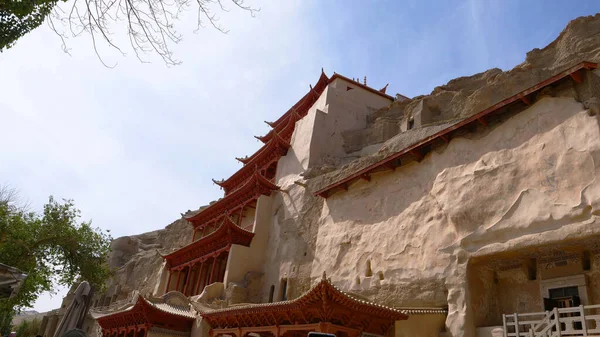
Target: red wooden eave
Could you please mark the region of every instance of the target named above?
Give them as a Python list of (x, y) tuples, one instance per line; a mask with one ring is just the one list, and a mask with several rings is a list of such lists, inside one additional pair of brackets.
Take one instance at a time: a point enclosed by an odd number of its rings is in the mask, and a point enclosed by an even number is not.
[(389, 85), (389, 83), (387, 83), (384, 87), (379, 90), (381, 92), (385, 94), (386, 94), (387, 89)]
[[(297, 112), (294, 112), (288, 116), (286, 125), (278, 131), (274, 129), (268, 134), (269, 136), (267, 141), (264, 137), (255, 137), (260, 140), (266, 145), (271, 142), (275, 138), (280, 138), (284, 143), (289, 143), (292, 135), (295, 129), (296, 122), (303, 118)], [(251, 160), (259, 154), (265, 146), (264, 146), (252, 155), (247, 157), (240, 161), (244, 164), (248, 164)]]
[(271, 191), (280, 189), (279, 187), (268, 180), (255, 170), (253, 175), (241, 187), (194, 215), (186, 218), (189, 221), (196, 227), (202, 227), (208, 224), (214, 223), (221, 219), (227, 212), (232, 213), (239, 208), (262, 195), (270, 195)]
[(395, 321), (408, 319), (407, 315), (398, 310), (355, 298), (334, 287), (328, 280), (323, 279), (313, 288), (298, 298), (293, 300), (272, 303), (256, 304), (217, 310), (201, 313), (202, 317), (208, 322), (213, 330), (267, 326), (302, 325), (327, 322), (375, 334), (385, 335), (393, 325)]
[(195, 318), (171, 313), (158, 309), (140, 295), (132, 308), (97, 318), (97, 321), (103, 331), (103, 335), (112, 331), (127, 331), (141, 329), (146, 329), (146, 333), (150, 327), (155, 326), (180, 331), (190, 331)]
[(585, 69), (590, 70), (597, 68), (597, 64), (589, 62), (582, 62), (531, 87), (500, 102), (489, 107), (484, 110), (424, 139), (417, 143), (391, 155), (339, 181), (329, 185), (314, 193), (314, 195), (326, 198), (330, 196), (335, 189), (342, 189), (346, 190), (349, 185), (358, 180), (363, 176), (383, 167), (395, 167), (390, 163), (409, 153), (414, 153), (424, 147), (432, 144), (435, 140), (440, 139), (448, 141), (451, 132), (462, 128), (474, 123), (481, 123), (485, 124), (485, 117), (499, 111), (508, 105), (521, 100), (527, 103), (527, 96), (541, 89), (565, 78), (570, 76), (576, 81), (581, 79), (579, 72)]
[[(272, 130), (265, 136), (260, 137), (256, 136), (254, 137), (266, 144), (271, 140), (272, 140), (274, 135), (276, 134), (281, 138), (288, 142), (290, 141), (294, 131), (296, 122), (303, 118), (307, 114), (300, 115), (297, 111), (293, 111), (291, 114), (287, 115), (286, 120), (285, 126), (277, 128)], [(247, 157), (240, 161), (245, 164), (253, 157)], [(312, 106), (313, 102), (309, 107)], [(257, 155), (255, 153), (253, 156)], [(308, 110), (305, 111), (308, 112)]]
[(226, 195), (240, 187), (252, 175), (255, 170), (262, 171), (268, 168), (268, 166), (286, 154), (290, 146), (290, 144), (275, 133), (275, 136), (254, 155), (248, 159), (244, 166), (227, 179), (222, 181), (213, 180), (213, 182), (223, 188)]
[(203, 259), (207, 259), (213, 254), (223, 249), (229, 248), (232, 244), (236, 244), (248, 247), (254, 237), (254, 233), (242, 229), (233, 222), (228, 215), (225, 215), (223, 221), (219, 227), (213, 232), (188, 245), (183, 247), (172, 253), (163, 257), (167, 262), (168, 268), (171, 269), (193, 264)]
[[(299, 101), (295, 105), (276, 121), (272, 123), (266, 123), (273, 128), (265, 137), (255, 137), (266, 143), (265, 145), (251, 156), (243, 158), (235, 158), (246, 165), (227, 179), (219, 181), (213, 179), (214, 183), (220, 186), (225, 190), (225, 194), (229, 194), (243, 184), (251, 172), (251, 166), (257, 166), (261, 171), (285, 154), (289, 146), (289, 142), (294, 131), (296, 122), (305, 116), (310, 108), (319, 97), (328, 85), (338, 78), (351, 83), (359, 87), (388, 99), (393, 100), (391, 96), (385, 94), (385, 90), (387, 86), (380, 90), (376, 90), (365, 85), (351, 80), (341, 75), (335, 73), (332, 78), (328, 78), (322, 70), (321, 75), (315, 86)], [(274, 140), (278, 141), (272, 145), (271, 144)], [(272, 149), (276, 144), (276, 150)]]
[(329, 83), (329, 79), (323, 71), (315, 86), (310, 88), (309, 92), (305, 95), (275, 122), (266, 122), (273, 130), (266, 134), (265, 136), (254, 136), (265, 144), (273, 137), (273, 131), (279, 132), (282, 137), (288, 141), (290, 140), (293, 132), (283, 132), (283, 130), (287, 125), (291, 115), (295, 114), (302, 118), (307, 115), (308, 111), (321, 95)]

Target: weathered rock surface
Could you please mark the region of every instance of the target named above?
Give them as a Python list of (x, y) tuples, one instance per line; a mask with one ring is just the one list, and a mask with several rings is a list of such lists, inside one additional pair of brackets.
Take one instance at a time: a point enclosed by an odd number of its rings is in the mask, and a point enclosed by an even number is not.
[[(369, 120), (372, 127), (362, 130), (345, 133), (345, 148), (347, 153), (358, 151), (363, 147), (389, 140), (390, 145), (398, 141), (405, 142), (406, 140), (392, 139), (393, 135), (406, 130), (405, 124), (410, 117), (414, 118), (414, 128), (458, 120), (472, 115), (504, 99), (522, 91), (559, 72), (579, 62), (585, 61), (596, 62), (600, 61), (600, 13), (594, 16), (582, 17), (570, 22), (557, 39), (544, 48), (531, 50), (523, 63), (508, 71), (503, 71), (497, 68), (491, 69), (481, 73), (451, 80), (445, 85), (437, 87), (428, 95), (396, 102), (388, 107), (375, 112)], [(395, 146), (388, 146), (383, 148), (374, 156), (378, 158), (389, 153)], [(416, 134), (405, 137), (412, 139), (413, 143), (421, 138)], [(392, 131), (394, 122), (396, 122), (396, 132)]]
[[(589, 115), (583, 105), (571, 97), (547, 97), (489, 132), (453, 140), (446, 148), (430, 154), (422, 162), (409, 164), (393, 173), (375, 175), (370, 183), (358, 183), (347, 191), (331, 196), (322, 207), (320, 217), (311, 226), (318, 228), (310, 278), (317, 278), (324, 270), (344, 290), (355, 292), (383, 304), (399, 306), (449, 306), (448, 326), (453, 335), (469, 335), (469, 328), (473, 328), (472, 313), (468, 310), (470, 288), (466, 285), (468, 261), (474, 256), (486, 256), (531, 246), (556, 243), (568, 238), (573, 239), (589, 237), (600, 234), (598, 223), (600, 187), (598, 183), (600, 139), (600, 127), (597, 117)], [(279, 236), (283, 243), (289, 241)]]
[(112, 252), (110, 253), (109, 260), (110, 267), (115, 271), (115, 275), (109, 283), (107, 291), (108, 296), (117, 295), (117, 300), (126, 298), (134, 289), (143, 294), (152, 292), (161, 273), (162, 259), (159, 252), (168, 253), (182, 246), (189, 244), (193, 233), (192, 228), (187, 221), (181, 219), (175, 221), (164, 229), (132, 236), (121, 237), (114, 240), (111, 245)]
[[(382, 118), (394, 117), (392, 109), (402, 109), (395, 114), (400, 124), (420, 113), (421, 121), (412, 129), (400, 133), (381, 145), (378, 152), (355, 160), (337, 170), (314, 168), (304, 176), (309, 189), (293, 184), (300, 177), (291, 175), (278, 181), (284, 191), (274, 202), (274, 222), (271, 232), (273, 239), (265, 272), (267, 284), (278, 284), (279, 278), (286, 277), (295, 289), (293, 294), (303, 291), (325, 271), (339, 287), (383, 304), (399, 306), (449, 306), (447, 326), (452, 336), (472, 336), (475, 320), (467, 281), (467, 271), (470, 259), (535, 246), (552, 245), (567, 239), (599, 238), (598, 157), (600, 146), (600, 128), (596, 113), (600, 84), (598, 73), (587, 73), (582, 85), (569, 81), (542, 92), (531, 107), (509, 115), (502, 123), (453, 139), (448, 145), (436, 149), (421, 161), (408, 164), (395, 172), (373, 175), (370, 182), (362, 181), (324, 201), (310, 193), (341, 179), (454, 123), (540, 82), (566, 68), (582, 61), (600, 62), (600, 15), (572, 21), (557, 40), (544, 49), (531, 52), (524, 63), (507, 72), (495, 69), (469, 77), (460, 78), (434, 90), (431, 95), (397, 103), (373, 114)], [(343, 136), (354, 145), (360, 136), (355, 133)], [(371, 129), (360, 131), (368, 134), (363, 146), (370, 145)], [(513, 312), (512, 304), (507, 302), (504, 312)], [(371, 126), (378, 127), (374, 116)], [(358, 151), (356, 146), (345, 151)]]

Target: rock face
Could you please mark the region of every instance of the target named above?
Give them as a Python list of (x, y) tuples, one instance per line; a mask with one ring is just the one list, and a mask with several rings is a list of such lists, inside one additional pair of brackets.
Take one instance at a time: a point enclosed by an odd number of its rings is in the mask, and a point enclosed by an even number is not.
[(121, 237), (114, 240), (111, 244), (111, 252), (109, 258), (109, 265), (115, 271), (115, 275), (109, 282), (106, 293), (97, 295), (97, 306), (107, 305), (111, 302), (122, 300), (131, 297), (131, 293), (136, 290), (143, 294), (152, 293), (156, 285), (156, 281), (161, 275), (162, 260), (160, 253), (168, 253), (180, 247), (190, 243), (193, 231), (191, 226), (184, 220), (175, 221), (164, 229), (132, 236)]
[[(368, 119), (372, 127), (362, 130), (351, 131), (344, 134), (346, 141), (345, 148), (348, 153), (358, 151), (368, 145), (380, 143), (407, 129), (407, 123), (412, 117), (415, 128), (443, 123), (472, 115), (502, 100), (526, 89), (578, 62), (585, 61), (597, 62), (600, 58), (600, 14), (593, 16), (579, 18), (570, 22), (557, 39), (542, 49), (534, 49), (528, 53), (525, 62), (506, 72), (496, 68), (471, 76), (454, 79), (442, 86), (437, 87), (428, 95), (395, 102), (387, 108), (379, 110)], [(381, 155), (388, 154), (394, 147), (388, 147)], [(581, 101), (588, 101), (590, 97), (586, 97)]]
[(583, 106), (572, 98), (542, 98), (531, 108), (512, 118), (486, 135), (455, 139), (443, 151), (432, 153), (420, 163), (410, 164), (395, 174), (383, 174), (368, 183), (359, 183), (347, 192), (332, 196), (328, 199), (316, 224), (318, 231), (311, 277), (317, 277), (325, 270), (346, 290), (357, 292), (379, 302), (404, 306), (449, 306), (449, 329), (456, 334), (467, 329), (471, 323), (455, 316), (467, 316), (469, 289), (466, 280), (469, 259), (473, 256), (484, 256), (531, 246), (560, 242), (568, 236), (574, 239), (600, 234), (598, 223), (598, 161), (600, 138), (598, 119), (588, 115)]

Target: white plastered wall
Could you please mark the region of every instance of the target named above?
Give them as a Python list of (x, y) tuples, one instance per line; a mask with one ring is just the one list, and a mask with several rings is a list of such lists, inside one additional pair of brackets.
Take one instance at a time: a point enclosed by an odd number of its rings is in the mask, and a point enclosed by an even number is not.
[(269, 233), (272, 197), (263, 195), (259, 197), (257, 202), (256, 211), (254, 212), (255, 216), (251, 217), (254, 221), (254, 232), (255, 234), (249, 247), (238, 245), (232, 245), (229, 253), (224, 280), (225, 288), (230, 282), (239, 283), (243, 283), (247, 273), (253, 271), (260, 271), (264, 262), (265, 252), (267, 248)]
[(314, 121), (310, 143), (309, 166), (319, 166), (324, 164), (337, 165), (340, 159), (346, 155), (343, 147), (344, 143), (342, 135), (344, 131), (363, 129), (367, 126), (367, 116), (376, 110), (389, 105), (392, 100), (361, 88), (355, 83), (338, 78), (328, 85), (328, 90), (322, 95), (326, 97), (326, 107), (315, 109)]
[(167, 289), (166, 288), (169, 276), (169, 270), (168, 270), (166, 261), (163, 261), (159, 274), (159, 278), (153, 291), (153, 295), (158, 297), (166, 293)]
[(241, 220), (240, 227), (245, 229), (248, 230), (252, 231), (255, 223), (255, 218), (256, 212), (255, 210), (259, 208), (254, 209), (247, 207), (244, 210), (243, 218), (242, 216)]

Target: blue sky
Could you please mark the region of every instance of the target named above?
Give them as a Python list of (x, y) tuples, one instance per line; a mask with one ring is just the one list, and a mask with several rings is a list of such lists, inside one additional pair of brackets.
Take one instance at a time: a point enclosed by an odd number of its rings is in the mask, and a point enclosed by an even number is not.
[[(260, 145), (253, 137), (269, 131), (263, 120), (274, 120), (300, 98), (317, 79), (323, 66), (329, 76), (334, 71), (350, 77), (368, 77), (368, 84), (378, 88), (390, 83), (388, 93), (401, 93), (410, 97), (426, 93), (455, 77), (471, 75), (493, 67), (509, 69), (523, 61), (528, 50), (543, 47), (553, 40), (571, 19), (600, 12), (600, 1), (451, 1), (315, 0), (289, 1), (246, 0), (251, 5), (262, 8), (255, 19), (236, 9), (221, 15), (221, 23), (231, 31), (224, 35), (208, 28), (193, 34), (195, 14), (192, 10), (184, 16), (178, 28), (185, 40), (173, 48), (182, 65), (168, 68), (155, 57), (150, 64), (140, 64), (130, 50), (126, 58), (101, 47), (105, 61), (119, 64), (113, 69), (104, 68), (94, 55), (89, 38), (84, 37), (68, 40), (72, 56), (63, 53), (58, 38), (44, 25), (20, 40), (14, 48), (0, 54), (0, 119), (4, 127), (0, 135), (0, 183), (15, 187), (34, 209), (40, 209), (49, 196), (74, 199), (86, 219), (92, 219), (95, 225), (112, 231), (114, 237), (130, 235), (162, 228), (179, 217), (180, 213), (207, 203), (222, 194), (210, 179), (227, 177), (241, 165), (233, 158), (253, 153)], [(34, 307), (44, 312), (58, 306), (65, 289), (60, 289), (56, 296), (43, 295)]]

